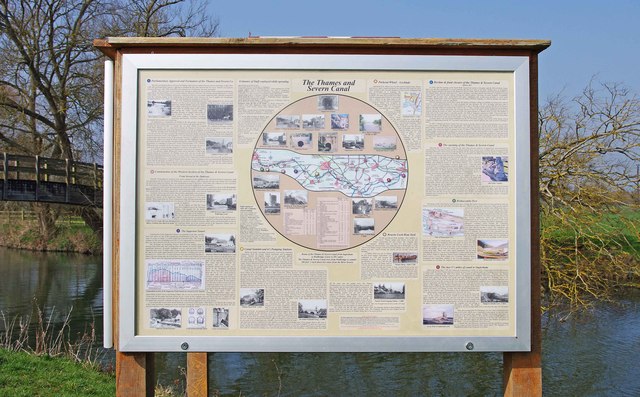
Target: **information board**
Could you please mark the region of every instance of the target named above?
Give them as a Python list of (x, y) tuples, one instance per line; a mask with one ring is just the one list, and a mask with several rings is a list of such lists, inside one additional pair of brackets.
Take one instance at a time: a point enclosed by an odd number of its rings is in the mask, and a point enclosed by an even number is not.
[(119, 323), (120, 351), (526, 351), (530, 349), (530, 219), (529, 82), (528, 57), (477, 56), (174, 54), (126, 54), (122, 57)]

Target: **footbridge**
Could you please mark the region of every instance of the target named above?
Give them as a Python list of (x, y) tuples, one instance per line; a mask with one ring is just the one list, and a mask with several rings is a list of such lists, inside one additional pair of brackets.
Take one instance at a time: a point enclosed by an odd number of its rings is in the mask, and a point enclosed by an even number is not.
[(34, 201), (69, 204), (87, 206), (102, 206), (103, 198), (103, 166), (96, 163), (89, 163), (43, 157), (2, 153), (0, 165), (0, 199), (4, 201)]

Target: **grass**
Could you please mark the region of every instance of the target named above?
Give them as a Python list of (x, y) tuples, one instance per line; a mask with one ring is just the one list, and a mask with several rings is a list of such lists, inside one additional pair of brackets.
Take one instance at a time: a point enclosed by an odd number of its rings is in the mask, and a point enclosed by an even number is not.
[(0, 395), (20, 397), (45, 396), (90, 396), (94, 397), (115, 395), (115, 376), (112, 374), (100, 372), (91, 366), (80, 364), (66, 357), (54, 357), (47, 355), (37, 355), (28, 353), (24, 351), (12, 351), (0, 348)]
[(590, 307), (594, 302), (614, 299), (628, 288), (640, 288), (640, 210), (635, 206), (614, 208), (608, 211), (600, 211), (586, 208), (559, 210), (541, 218), (541, 247), (542, 281), (546, 294), (546, 306), (569, 305), (572, 311)]
[[(8, 320), (0, 310), (0, 397), (9, 396), (76, 396), (80, 397), (87, 396), (95, 397), (115, 395), (116, 382), (113, 364), (103, 362), (104, 350), (96, 345), (95, 327), (90, 323), (83, 335), (71, 335), (69, 324), (71, 311), (63, 317), (61, 326), (56, 324), (54, 311), (47, 315), (40, 309), (34, 299), (34, 317), (15, 317)], [(169, 386), (156, 385), (155, 395), (159, 397), (169, 397), (184, 396), (182, 379)], [(35, 325), (30, 326), (33, 320)]]
[(640, 214), (640, 210), (628, 209), (623, 209), (616, 212), (584, 213), (575, 218), (567, 217), (564, 223), (553, 217), (542, 217), (541, 225), (544, 233), (556, 246), (574, 247), (577, 239), (580, 243), (580, 239), (598, 239), (603, 246), (629, 255), (636, 260), (640, 260)]
[(95, 346), (96, 337), (93, 325), (81, 336), (72, 340), (69, 325), (71, 313), (63, 317), (61, 326), (56, 324), (54, 311), (47, 315), (40, 309), (34, 300), (34, 316), (8, 319), (0, 311), (0, 388), (0, 396), (112, 396), (115, 392), (115, 375), (101, 371), (99, 364), (103, 351)]
[(102, 251), (102, 243), (92, 230), (86, 224), (68, 223), (64, 223), (57, 225), (57, 233), (49, 240), (44, 242), (40, 234), (37, 223), (33, 221), (16, 221), (12, 223), (0, 223), (0, 246), (39, 251), (76, 252), (86, 254), (100, 254)]

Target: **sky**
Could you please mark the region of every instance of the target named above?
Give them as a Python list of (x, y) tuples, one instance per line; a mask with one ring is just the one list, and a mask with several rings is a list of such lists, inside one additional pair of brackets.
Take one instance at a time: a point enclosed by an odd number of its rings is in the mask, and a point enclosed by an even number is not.
[(640, 94), (640, 0), (438, 0), (396, 0), (392, 1), (330, 0), (312, 1), (304, 0), (220, 1), (210, 1), (211, 14), (217, 17), (220, 23), (221, 37), (276, 36), (386, 36), (406, 38), (478, 38), (551, 40), (551, 46), (539, 55), (539, 90), (541, 103), (552, 96), (559, 95), (569, 98), (579, 94), (594, 77), (597, 81), (622, 83), (634, 92)]

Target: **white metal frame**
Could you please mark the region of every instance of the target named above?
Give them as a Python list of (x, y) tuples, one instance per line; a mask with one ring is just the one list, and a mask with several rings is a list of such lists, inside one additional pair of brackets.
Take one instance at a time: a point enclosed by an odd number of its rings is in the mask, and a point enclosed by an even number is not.
[[(531, 233), (530, 176), (529, 57), (489, 56), (408, 56), (386, 55), (326, 55), (202, 54), (124, 54), (122, 60), (122, 86), (121, 113), (120, 257), (119, 300), (119, 350), (124, 352), (143, 351), (184, 351), (186, 345), (188, 351), (226, 352), (233, 351), (259, 352), (274, 351), (304, 352), (309, 351), (325, 352), (444, 351), (529, 351), (531, 335), (530, 323), (531, 305), (530, 273)], [(293, 336), (142, 336), (135, 333), (136, 317), (136, 224), (136, 170), (137, 144), (138, 72), (143, 69), (200, 70), (344, 70), (512, 72), (515, 95), (515, 164), (509, 166), (515, 168), (516, 214), (516, 290), (515, 299), (516, 332), (514, 337), (402, 336), (332, 336), (328, 337), (314, 336), (297, 337)], [(110, 234), (105, 231), (105, 247), (110, 246)], [(105, 219), (110, 201), (105, 200)], [(105, 327), (110, 326), (110, 317), (105, 317)], [(107, 168), (105, 153), (105, 176)]]

